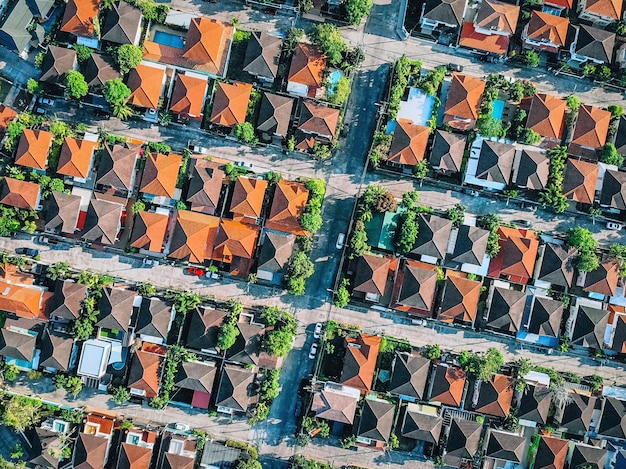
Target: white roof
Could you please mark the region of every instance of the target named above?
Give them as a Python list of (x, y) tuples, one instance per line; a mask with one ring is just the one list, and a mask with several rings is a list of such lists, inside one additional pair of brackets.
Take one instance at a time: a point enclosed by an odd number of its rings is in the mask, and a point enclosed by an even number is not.
[(78, 374), (95, 378), (99, 378), (103, 375), (109, 360), (111, 352), (111, 343), (109, 342), (97, 339), (92, 339), (85, 341), (82, 349), (78, 369)]

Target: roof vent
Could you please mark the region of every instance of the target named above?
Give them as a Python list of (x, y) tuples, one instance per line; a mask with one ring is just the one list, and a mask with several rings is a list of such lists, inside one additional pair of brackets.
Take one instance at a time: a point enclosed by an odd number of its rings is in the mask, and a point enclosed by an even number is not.
[(6, 287), (4, 291), (2, 293), (3, 296), (8, 296), (8, 295), (10, 292), (10, 287)]

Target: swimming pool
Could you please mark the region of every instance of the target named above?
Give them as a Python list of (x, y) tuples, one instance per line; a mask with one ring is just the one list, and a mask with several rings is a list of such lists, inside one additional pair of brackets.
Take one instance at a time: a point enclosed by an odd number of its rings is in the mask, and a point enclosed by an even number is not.
[(492, 104), (492, 114), (491, 112), (492, 117), (496, 118), (497, 119), (502, 119), (505, 103), (503, 100), (495, 100)]
[(410, 88), (407, 100), (400, 103), (400, 108), (398, 114), (398, 118), (404, 118), (410, 120), (416, 125), (427, 126), (431, 117), (435, 102), (434, 96), (429, 95), (416, 88)]
[(184, 49), (185, 41), (184, 37), (162, 31), (156, 31), (154, 34), (153, 41), (159, 44), (172, 47), (179, 49)]
[(327, 80), (329, 85), (328, 86), (328, 90), (332, 93), (335, 89), (339, 81), (343, 75), (341, 71), (337, 70), (335, 70), (328, 76)]

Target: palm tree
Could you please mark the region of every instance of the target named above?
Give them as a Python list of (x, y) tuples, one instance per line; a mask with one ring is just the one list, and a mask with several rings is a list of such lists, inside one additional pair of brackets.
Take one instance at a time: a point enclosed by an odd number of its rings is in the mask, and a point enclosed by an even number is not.
[(133, 116), (134, 112), (130, 106), (125, 102), (120, 103), (116, 103), (113, 107), (112, 114), (121, 120), (125, 120)]
[(58, 262), (48, 267), (46, 274), (46, 277), (51, 280), (55, 281), (60, 278), (63, 279), (68, 277), (69, 267), (68, 263), (64, 262)]

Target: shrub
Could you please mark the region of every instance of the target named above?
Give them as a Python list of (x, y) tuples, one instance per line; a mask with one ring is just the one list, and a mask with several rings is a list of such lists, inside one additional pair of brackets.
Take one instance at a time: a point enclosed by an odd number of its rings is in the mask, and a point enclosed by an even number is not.
[(88, 85), (83, 75), (79, 72), (75, 70), (71, 70), (66, 73), (65, 80), (66, 89), (65, 90), (65, 96), (69, 98), (75, 99), (79, 99), (87, 95), (88, 91)]
[(120, 70), (122, 74), (125, 74), (140, 64), (142, 59), (142, 49), (139, 47), (132, 44), (123, 44), (117, 48), (117, 53), (115, 57)]

